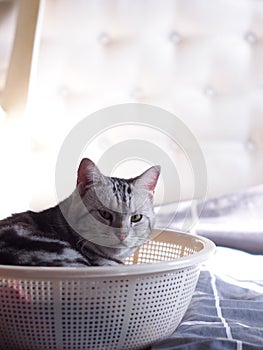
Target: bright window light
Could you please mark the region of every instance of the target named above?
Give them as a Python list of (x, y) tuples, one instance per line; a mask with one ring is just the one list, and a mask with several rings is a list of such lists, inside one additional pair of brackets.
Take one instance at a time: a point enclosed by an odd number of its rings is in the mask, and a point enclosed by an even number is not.
[(1, 124), (4, 120), (6, 114), (2, 107), (0, 105), (0, 126)]

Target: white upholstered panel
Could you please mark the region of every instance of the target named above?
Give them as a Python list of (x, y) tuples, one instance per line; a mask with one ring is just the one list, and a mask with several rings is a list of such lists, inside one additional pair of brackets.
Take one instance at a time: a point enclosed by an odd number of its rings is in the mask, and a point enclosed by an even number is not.
[[(37, 208), (53, 203), (54, 167), (57, 151), (66, 135), (76, 123), (90, 113), (110, 105), (128, 102), (140, 102), (159, 106), (173, 113), (187, 125), (201, 145), (207, 165), (208, 177), (208, 196), (231, 192), (261, 183), (263, 178), (263, 2), (258, 0), (183, 0), (98, 0), (47, 0), (41, 36), (38, 67), (30, 100), (30, 130), (31, 150), (30, 189), (34, 188), (30, 207)], [(188, 176), (181, 180), (183, 198), (188, 198)], [(180, 163), (180, 156), (175, 153), (175, 158), (179, 169), (184, 167)], [(0, 53), (1, 61), (5, 57)]]

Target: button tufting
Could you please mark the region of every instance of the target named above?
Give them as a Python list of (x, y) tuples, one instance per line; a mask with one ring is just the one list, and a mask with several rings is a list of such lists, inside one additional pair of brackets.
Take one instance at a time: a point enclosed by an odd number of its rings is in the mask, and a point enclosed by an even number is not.
[(182, 41), (182, 37), (181, 36), (178, 32), (174, 31), (173, 31), (169, 34), (169, 38), (171, 42), (175, 45), (177, 45)]
[(111, 40), (109, 35), (105, 32), (103, 32), (99, 34), (98, 37), (98, 42), (103, 46), (105, 46), (109, 44)]
[(256, 43), (258, 39), (256, 35), (257, 34), (255, 34), (252, 32), (247, 32), (244, 37), (247, 42), (252, 45)]
[(251, 138), (249, 138), (246, 142), (246, 148), (250, 151), (255, 151), (257, 147), (256, 142)]
[(215, 95), (215, 90), (210, 86), (206, 86), (204, 90), (204, 94), (208, 97), (214, 97)]
[(57, 91), (57, 95), (62, 98), (66, 98), (65, 99), (69, 97), (71, 93), (70, 94), (70, 89), (66, 86), (60, 86)]
[(143, 98), (143, 90), (141, 88), (138, 87), (134, 88), (131, 92), (131, 97), (136, 100), (139, 100)]

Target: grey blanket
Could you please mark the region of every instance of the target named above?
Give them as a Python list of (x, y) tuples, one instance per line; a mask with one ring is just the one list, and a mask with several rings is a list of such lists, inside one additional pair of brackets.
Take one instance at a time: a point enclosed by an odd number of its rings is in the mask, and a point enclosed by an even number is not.
[(215, 198), (210, 199), (198, 205), (203, 208), (197, 221), (195, 221), (195, 216), (198, 209), (193, 210), (192, 205), (192, 201), (188, 201), (168, 204), (161, 206), (162, 210), (158, 211), (158, 206), (157, 211), (156, 226), (162, 228), (167, 228), (184, 231), (186, 229), (184, 225), (186, 221), (186, 217), (192, 217), (192, 222), (195, 223), (190, 232), (209, 238), (215, 242), (218, 246), (230, 247), (243, 250), (251, 253), (263, 255), (263, 217), (262, 213), (263, 203), (263, 185), (261, 185), (242, 192), (225, 195)]
[(263, 287), (263, 280), (259, 282), (252, 281), (253, 288), (245, 288), (244, 285), (249, 285), (249, 280), (242, 284), (238, 281), (227, 282), (222, 279), (209, 270), (203, 270), (200, 275), (199, 281), (195, 292), (189, 307), (181, 324), (171, 337), (158, 343), (150, 349), (155, 350), (204, 350), (208, 349), (221, 350), (250, 350), (263, 349), (263, 294), (257, 291)]
[[(231, 350), (246, 350), (263, 349), (263, 218), (262, 214), (263, 202), (263, 185), (242, 192), (207, 200), (204, 204), (204, 208), (193, 232), (210, 238), (218, 245), (237, 249), (218, 248), (215, 261), (205, 267), (201, 273), (197, 287), (189, 307), (181, 324), (171, 337), (156, 344), (151, 350)], [(170, 228), (180, 230), (186, 216), (190, 209), (190, 202), (185, 202), (174, 216), (175, 205), (171, 204), (166, 206), (157, 217), (157, 226), (164, 227), (169, 223)], [(248, 254), (243, 251), (253, 253), (258, 255)]]

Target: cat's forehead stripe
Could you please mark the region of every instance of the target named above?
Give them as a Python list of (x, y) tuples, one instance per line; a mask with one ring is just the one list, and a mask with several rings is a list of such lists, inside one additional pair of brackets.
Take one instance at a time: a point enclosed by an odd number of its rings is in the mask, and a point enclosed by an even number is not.
[(112, 185), (112, 189), (114, 194), (116, 198), (118, 203), (124, 202), (128, 204), (130, 204), (129, 203), (131, 199), (131, 186), (129, 182), (123, 179), (115, 178), (111, 178)]

